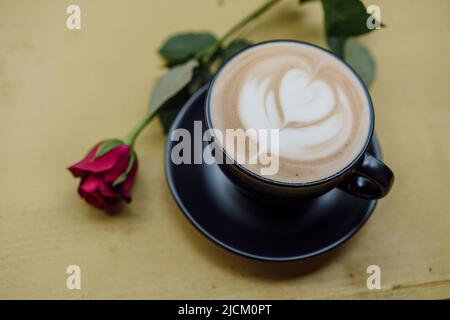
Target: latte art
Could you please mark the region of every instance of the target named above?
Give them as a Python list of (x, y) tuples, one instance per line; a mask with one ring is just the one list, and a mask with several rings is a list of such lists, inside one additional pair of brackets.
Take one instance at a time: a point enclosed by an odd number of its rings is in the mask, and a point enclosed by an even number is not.
[[(260, 79), (249, 76), (244, 82), (239, 94), (238, 109), (240, 119), (245, 129), (280, 129), (279, 156), (292, 159), (313, 160), (322, 158), (331, 155), (344, 146), (350, 137), (352, 124), (352, 115), (349, 100), (342, 87), (333, 88), (323, 80), (315, 80), (305, 69), (289, 68), (278, 79), (270, 73), (264, 78)], [(257, 63), (252, 68), (261, 68)]]
[[(223, 68), (215, 81), (211, 95), (210, 108), (213, 126), (219, 130), (234, 129), (279, 129), (279, 147), (280, 169), (273, 179), (291, 182), (305, 182), (317, 180), (334, 174), (343, 168), (355, 158), (363, 146), (369, 133), (370, 113), (367, 98), (360, 82), (350, 69), (335, 57), (320, 49), (299, 43), (275, 42), (256, 46), (238, 55)], [(259, 165), (246, 165), (247, 168), (258, 173)], [(252, 148), (243, 148), (236, 151), (242, 154), (251, 152)], [(226, 151), (231, 151), (227, 141), (222, 141)], [(256, 155), (246, 154), (246, 158), (252, 158)], [(259, 144), (255, 139), (249, 143)]]

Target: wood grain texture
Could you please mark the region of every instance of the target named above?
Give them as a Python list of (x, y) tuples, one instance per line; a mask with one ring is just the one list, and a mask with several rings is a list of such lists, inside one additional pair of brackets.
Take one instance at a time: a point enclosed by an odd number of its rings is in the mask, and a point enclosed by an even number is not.
[[(70, 31), (65, 28), (65, 9), (72, 1), (24, 1), (0, 0), (0, 298), (84, 298), (283, 298), (290, 299), (333, 298), (357, 299), (378, 298), (450, 298), (450, 149), (448, 145), (450, 122), (450, 44), (448, 40), (450, 2), (446, 0), (426, 1), (371, 1), (380, 5), (386, 29), (362, 38), (376, 57), (379, 72), (371, 90), (376, 110), (376, 126), (387, 162), (395, 171), (397, 179), (391, 194), (379, 203), (373, 216), (357, 235), (339, 249), (309, 261), (277, 264), (252, 261), (231, 254), (209, 242), (192, 227), (177, 208), (166, 186), (163, 169), (164, 137), (156, 121), (144, 132), (137, 145), (141, 165), (131, 205), (123, 207), (120, 214), (109, 216), (87, 206), (75, 193), (77, 183), (65, 168), (81, 157), (91, 145), (104, 138), (124, 135), (145, 113), (150, 89), (163, 70), (163, 64), (155, 52), (166, 36), (181, 30), (210, 30), (223, 34), (231, 24), (260, 4), (260, 0), (130, 1), (77, 1), (82, 11), (82, 31)], [(317, 2), (297, 7), (295, 1), (286, 1), (244, 31), (252, 41), (280, 38), (295, 38), (324, 45), (321, 7)], [(366, 287), (366, 267), (372, 264), (380, 265), (382, 272), (382, 290), (369, 291)], [(66, 266), (79, 264), (82, 271), (82, 290), (66, 290)]]

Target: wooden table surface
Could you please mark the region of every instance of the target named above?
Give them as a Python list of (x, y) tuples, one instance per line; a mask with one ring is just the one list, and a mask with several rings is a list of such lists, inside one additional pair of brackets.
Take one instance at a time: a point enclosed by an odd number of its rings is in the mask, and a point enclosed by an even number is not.
[[(133, 193), (134, 201), (115, 216), (108, 216), (86, 205), (75, 192), (78, 183), (65, 168), (81, 157), (88, 148), (101, 139), (124, 135), (146, 112), (150, 87), (163, 72), (163, 63), (155, 52), (164, 39), (175, 32), (190, 30), (211, 30), (220, 35), (243, 16), (261, 4), (261, 0), (123, 1), (76, 1), (81, 8), (82, 30), (70, 31), (65, 28), (66, 7), (74, 1), (26, 1), (0, 0), (0, 298), (281, 298), (292, 299), (315, 298), (450, 298), (450, 89), (449, 0), (371, 1), (380, 6), (385, 29), (362, 38), (374, 54), (378, 65), (377, 78), (371, 89), (376, 111), (376, 128), (387, 162), (396, 173), (396, 182), (391, 193), (379, 203), (373, 216), (357, 235), (337, 250), (309, 261), (288, 263), (263, 263), (235, 256), (208, 241), (185, 219), (170, 195), (163, 172), (163, 152), (166, 138), (156, 122), (146, 129), (137, 144), (141, 167)], [(286, 0), (244, 31), (252, 41), (293, 37), (324, 46), (322, 12), (319, 2), (298, 7), (295, 1)], [(82, 290), (67, 290), (66, 285), (66, 267), (73, 264), (81, 266)], [(373, 264), (381, 267), (382, 289), (369, 291), (366, 287), (366, 267)]]

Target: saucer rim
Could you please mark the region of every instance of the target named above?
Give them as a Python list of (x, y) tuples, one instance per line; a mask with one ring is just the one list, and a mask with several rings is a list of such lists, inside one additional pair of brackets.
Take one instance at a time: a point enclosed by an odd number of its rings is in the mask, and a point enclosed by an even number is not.
[[(368, 200), (370, 204), (366, 211), (365, 216), (343, 236), (338, 239), (331, 244), (318, 250), (305, 254), (292, 256), (276, 257), (255, 254), (243, 251), (235, 247), (231, 246), (216, 238), (200, 225), (185, 206), (180, 196), (176, 190), (174, 181), (173, 172), (170, 168), (172, 165), (170, 161), (170, 146), (172, 143), (170, 137), (174, 129), (178, 128), (181, 121), (189, 110), (195, 105), (195, 101), (205, 94), (210, 84), (206, 84), (191, 96), (181, 109), (175, 119), (169, 131), (164, 154), (164, 168), (166, 180), (170, 191), (177, 205), (184, 215), (196, 229), (212, 242), (228, 251), (243, 257), (255, 260), (269, 262), (288, 262), (304, 260), (324, 254), (341, 245), (354, 236), (362, 227), (367, 221), (374, 211), (379, 200)], [(368, 146), (372, 145), (375, 152), (374, 156), (382, 161), (383, 157), (382, 151), (375, 133)], [(199, 164), (203, 166), (206, 164)]]

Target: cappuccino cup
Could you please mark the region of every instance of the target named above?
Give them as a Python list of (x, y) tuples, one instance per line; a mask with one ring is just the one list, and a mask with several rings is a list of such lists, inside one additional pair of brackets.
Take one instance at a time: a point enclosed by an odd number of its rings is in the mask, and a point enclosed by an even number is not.
[(236, 54), (220, 67), (209, 86), (205, 106), (205, 120), (207, 128), (213, 132), (215, 143), (222, 159), (219, 166), (228, 178), (246, 194), (266, 200), (281, 199), (295, 199), (318, 196), (338, 187), (358, 197), (369, 199), (380, 199), (390, 191), (395, 175), (385, 164), (367, 152), (374, 133), (374, 110), (368, 90), (360, 77), (346, 62), (327, 50), (312, 44), (290, 40), (276, 40), (256, 44)]

